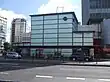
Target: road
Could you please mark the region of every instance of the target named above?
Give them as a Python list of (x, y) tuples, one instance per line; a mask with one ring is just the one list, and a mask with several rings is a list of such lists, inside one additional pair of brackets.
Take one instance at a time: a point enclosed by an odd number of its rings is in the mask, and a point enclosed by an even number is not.
[(49, 65), (51, 66), (46, 65), (30, 64), (13, 63), (0, 63), (0, 80), (4, 80), (8, 82), (8, 81), (27, 82), (110, 82), (110, 68), (108, 67), (100, 67), (84, 66), (75, 66), (59, 65)]

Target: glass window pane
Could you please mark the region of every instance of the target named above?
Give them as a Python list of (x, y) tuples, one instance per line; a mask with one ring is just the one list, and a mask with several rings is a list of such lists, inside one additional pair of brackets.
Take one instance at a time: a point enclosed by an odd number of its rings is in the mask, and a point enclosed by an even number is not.
[(59, 28), (72, 28), (72, 24), (59, 24)]
[(43, 33), (43, 30), (32, 30), (31, 33)]
[(42, 39), (31, 39), (31, 42), (34, 43), (40, 43), (44, 40)]
[(84, 43), (84, 46), (93, 46), (93, 43)]
[(44, 43), (44, 45), (49, 46), (53, 46), (57, 45), (56, 41), (55, 43)]
[(34, 25), (38, 25), (42, 24), (43, 26), (43, 21), (32, 21), (31, 24)]
[(59, 29), (59, 32), (63, 33), (67, 32), (65, 33), (70, 32), (72, 33), (72, 29)]
[(71, 23), (72, 25), (72, 19), (67, 19), (65, 22), (63, 19), (58, 21), (60, 22), (58, 23)]
[(31, 43), (31, 46), (42, 46), (42, 43)]
[(39, 25), (37, 26), (38, 25), (33, 26), (32, 24), (32, 29), (43, 29), (43, 25)]
[(84, 38), (84, 42), (93, 42), (93, 38)]
[(72, 53), (72, 49), (62, 49), (62, 53)]
[(59, 45), (71, 46), (72, 46), (72, 43), (61, 43), (63, 42), (59, 43)]
[(73, 33), (73, 37), (82, 37), (82, 33)]
[(57, 33), (57, 29), (46, 29), (45, 28), (44, 33)]
[(43, 38), (43, 35), (41, 34), (35, 34), (33, 35), (32, 33), (31, 38)]
[(36, 17), (31, 17), (31, 20), (43, 20), (43, 16), (34, 16)]
[(57, 34), (44, 34), (44, 38), (53, 38), (53, 37), (57, 38)]
[(55, 25), (44, 25), (44, 29), (49, 28), (57, 28), (57, 24)]
[(82, 38), (73, 38), (73, 42), (82, 42)]
[(56, 15), (51, 15), (47, 16), (44, 16), (45, 21), (47, 19), (57, 19), (58, 16)]
[(72, 38), (59, 38), (59, 42), (72, 42)]
[(84, 33), (84, 37), (93, 37), (93, 33)]
[(71, 14), (62, 14), (64, 15), (59, 15), (59, 19), (63, 19), (65, 17), (69, 18), (73, 18), (73, 15)]
[(52, 39), (54, 38), (50, 39), (44, 39), (44, 42), (57, 42), (57, 39)]
[(44, 24), (57, 24), (57, 20), (46, 20), (45, 19)]
[(73, 43), (73, 46), (82, 46), (82, 43)]
[(59, 37), (71, 37), (72, 39), (72, 33), (65, 33), (63, 34), (59, 34)]

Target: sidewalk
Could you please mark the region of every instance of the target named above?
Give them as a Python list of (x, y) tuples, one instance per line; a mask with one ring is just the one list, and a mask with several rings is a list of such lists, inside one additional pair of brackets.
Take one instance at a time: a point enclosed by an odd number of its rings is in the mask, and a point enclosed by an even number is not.
[(99, 66), (110, 67), (110, 61), (102, 61), (100, 62), (67, 62), (62, 64), (65, 65), (71, 65), (84, 66)]

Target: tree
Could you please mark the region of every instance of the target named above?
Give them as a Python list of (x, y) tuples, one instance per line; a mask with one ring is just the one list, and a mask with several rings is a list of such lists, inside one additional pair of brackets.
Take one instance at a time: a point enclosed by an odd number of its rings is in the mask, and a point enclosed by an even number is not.
[(4, 44), (4, 50), (7, 51), (10, 49), (10, 43), (6, 42)]

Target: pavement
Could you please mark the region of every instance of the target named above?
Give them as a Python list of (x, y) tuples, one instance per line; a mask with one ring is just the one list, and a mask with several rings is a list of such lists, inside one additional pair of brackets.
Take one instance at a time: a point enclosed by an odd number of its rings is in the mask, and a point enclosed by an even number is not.
[[(32, 66), (29, 64), (13, 63), (0, 63), (0, 80), (1, 80), (0, 82), (6, 81), (7, 82), (12, 82), (10, 81), (17, 82), (110, 82), (110, 68), (108, 67), (104, 67), (88, 66), (77, 66), (63, 65), (59, 65), (43, 66), (44, 67), (37, 65)], [(3, 69), (7, 69), (8, 70), (1, 70)], [(7, 68), (11, 68), (11, 70), (10, 70)]]

